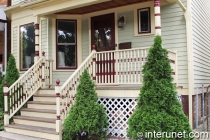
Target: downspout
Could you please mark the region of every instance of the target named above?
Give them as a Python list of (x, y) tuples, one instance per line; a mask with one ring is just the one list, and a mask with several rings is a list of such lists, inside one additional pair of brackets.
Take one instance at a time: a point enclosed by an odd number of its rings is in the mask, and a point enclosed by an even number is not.
[(193, 115), (192, 106), (193, 108), (192, 100), (193, 100), (192, 96), (194, 93), (194, 80), (193, 63), (193, 52), (192, 35), (192, 27), (191, 10), (191, 0), (187, 0), (187, 9), (180, 0), (176, 0), (177, 3), (184, 12), (184, 16), (186, 21), (186, 26), (187, 42), (187, 48), (188, 64), (188, 92), (189, 90), (188, 97), (189, 113), (189, 121), (192, 128), (193, 128)]

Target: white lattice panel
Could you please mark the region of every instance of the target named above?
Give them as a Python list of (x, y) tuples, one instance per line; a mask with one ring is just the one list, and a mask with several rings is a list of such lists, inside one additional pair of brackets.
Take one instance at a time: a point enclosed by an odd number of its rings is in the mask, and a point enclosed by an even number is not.
[(126, 131), (128, 127), (127, 123), (128, 119), (133, 112), (137, 104), (136, 99), (128, 98), (99, 98), (99, 103), (104, 105), (104, 107), (105, 107), (109, 123), (108, 134), (108, 135), (116, 137), (126, 138), (127, 133), (126, 132)]

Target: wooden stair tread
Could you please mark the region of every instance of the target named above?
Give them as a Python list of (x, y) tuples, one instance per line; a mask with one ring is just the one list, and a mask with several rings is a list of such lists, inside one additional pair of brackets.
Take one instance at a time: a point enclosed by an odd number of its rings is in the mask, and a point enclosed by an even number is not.
[(97, 88), (96, 86), (96, 90), (140, 90), (140, 87), (139, 86), (131, 87), (121, 87), (115, 86), (111, 87), (103, 86), (98, 86)]
[(55, 97), (56, 99), (56, 95), (52, 94), (35, 94), (34, 97)]
[(44, 118), (38, 117), (24, 116), (13, 116), (13, 119), (15, 119), (28, 120), (42, 122), (55, 123), (56, 121), (56, 119), (50, 118)]
[(56, 105), (56, 102), (44, 101), (28, 101), (27, 104), (37, 104), (50, 105)]
[(47, 113), (56, 114), (56, 110), (42, 109), (26, 108), (22, 108), (21, 111), (34, 112)]
[[(26, 103), (31, 104), (36, 104), (49, 105), (56, 105), (56, 102), (50, 101), (29, 101)], [(64, 103), (61, 102), (60, 104), (62, 105)], [(64, 104), (65, 105), (66, 105), (65, 101)]]
[(9, 125), (5, 125), (5, 127), (9, 128), (13, 128), (26, 130), (40, 132), (45, 133), (54, 134), (58, 135), (60, 133), (56, 132), (56, 129), (50, 128), (41, 127), (33, 126), (18, 124), (11, 124)]

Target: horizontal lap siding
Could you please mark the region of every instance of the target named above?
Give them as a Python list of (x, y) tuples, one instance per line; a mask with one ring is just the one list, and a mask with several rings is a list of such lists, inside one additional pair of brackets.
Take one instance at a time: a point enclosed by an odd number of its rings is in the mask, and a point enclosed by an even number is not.
[(43, 52), (44, 50), (46, 57), (48, 54), (48, 36), (47, 38), (48, 32), (47, 34), (48, 30), (47, 32), (47, 25), (48, 27), (47, 23), (47, 19), (43, 19), (45, 20), (41, 20), (41, 52)]
[(53, 59), (52, 53), (53, 53), (52, 49), (53, 51), (52, 41), (53, 43), (52, 30), (52, 19), (48, 19), (48, 53), (49, 51), (48, 56), (49, 59)]
[(55, 86), (56, 80), (59, 79), (60, 81), (60, 85), (63, 85), (66, 81), (71, 75), (73, 72), (58, 71), (53, 71), (52, 76), (53, 74), (53, 78), (52, 82), (53, 86)]
[[(161, 7), (161, 23), (162, 31), (163, 47), (168, 49), (170, 50), (177, 51), (177, 55), (178, 63), (177, 61), (178, 67), (178, 86), (183, 86), (184, 88), (188, 88), (188, 76), (187, 49), (186, 30), (186, 24), (184, 16), (184, 12), (182, 10), (179, 6), (179, 5), (175, 3), (176, 4), (170, 4), (162, 6)], [(186, 0), (182, 0), (182, 1), (186, 7)]]
[(194, 82), (195, 86), (199, 86), (202, 84), (206, 85), (207, 87), (210, 83), (210, 36), (210, 9), (210, 5), (209, 0), (192, 0), (192, 23), (193, 51), (194, 74)]
[(82, 20), (82, 60), (84, 61), (89, 54), (89, 29), (88, 31), (89, 27), (88, 19), (84, 20)]
[[(187, 89), (188, 83), (187, 62), (187, 53), (186, 32), (186, 26), (184, 17), (182, 9), (177, 5), (179, 4), (168, 4), (170, 5), (161, 6), (161, 16), (163, 47), (174, 51), (177, 51), (178, 67), (178, 86), (182, 86)], [(134, 36), (134, 12), (132, 11), (126, 11), (128, 12), (118, 13), (118, 18), (121, 14), (126, 16), (126, 23), (122, 29), (118, 28), (118, 37), (119, 43), (127, 42), (131, 42), (132, 49), (133, 48), (149, 47), (152, 46), (155, 35), (138, 36)], [(184, 5), (186, 5), (186, 1), (184, 1)]]
[(13, 46), (12, 50), (13, 50), (12, 54), (13, 54), (16, 61), (17, 69), (19, 67), (18, 64), (19, 64), (18, 53), (19, 52), (18, 47), (19, 49), (18, 41), (19, 37), (18, 39), (18, 27), (13, 27), (13, 43), (12, 48)]

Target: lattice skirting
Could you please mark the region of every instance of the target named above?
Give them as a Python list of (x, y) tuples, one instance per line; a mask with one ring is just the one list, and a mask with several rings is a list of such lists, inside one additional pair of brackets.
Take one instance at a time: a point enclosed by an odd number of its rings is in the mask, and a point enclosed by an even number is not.
[[(103, 104), (106, 110), (107, 115), (109, 123), (109, 125), (107, 135), (115, 137), (126, 138), (127, 138), (126, 135), (127, 135), (126, 131), (128, 127), (128, 125), (127, 123), (129, 118), (137, 106), (137, 99), (133, 98), (99, 98), (98, 101), (101, 104)], [(181, 99), (181, 95), (178, 95), (177, 97), (180, 102), (182, 101)]]
[(103, 104), (106, 110), (107, 115), (109, 123), (108, 131), (107, 134), (111, 136), (117, 137), (126, 138), (126, 131), (128, 127), (127, 123), (128, 119), (133, 112), (136, 106), (137, 106), (137, 102), (136, 99), (132, 98), (99, 98), (98, 102), (101, 104)]

